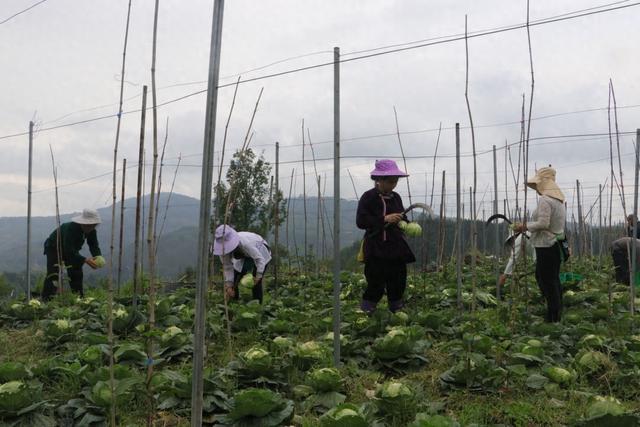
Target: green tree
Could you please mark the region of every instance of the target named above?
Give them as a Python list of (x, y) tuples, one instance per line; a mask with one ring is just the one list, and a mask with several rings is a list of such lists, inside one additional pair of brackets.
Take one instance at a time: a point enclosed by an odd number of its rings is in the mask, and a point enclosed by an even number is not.
[(276, 201), (279, 206), (278, 223), (282, 224), (286, 216), (286, 203), (280, 190), (275, 193), (271, 187), (270, 177), (272, 168), (262, 155), (258, 156), (250, 149), (243, 151), (238, 151), (234, 154), (226, 175), (226, 183), (222, 183), (214, 189), (215, 203), (214, 222), (216, 226), (224, 222), (227, 204), (229, 208), (226, 222), (241, 231), (251, 231), (265, 236), (271, 232), (274, 226), (274, 208)]

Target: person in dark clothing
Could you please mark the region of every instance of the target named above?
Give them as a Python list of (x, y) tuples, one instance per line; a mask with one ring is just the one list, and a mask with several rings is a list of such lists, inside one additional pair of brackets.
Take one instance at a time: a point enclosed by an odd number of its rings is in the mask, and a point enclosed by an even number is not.
[(407, 177), (407, 174), (399, 169), (394, 161), (385, 159), (376, 161), (375, 168), (371, 173), (371, 177), (375, 182), (375, 187), (363, 194), (359, 200), (356, 217), (356, 221), (358, 228), (366, 230), (363, 243), (364, 261), (365, 265), (364, 270), (367, 286), (362, 298), (361, 305), (362, 310), (369, 314), (374, 312), (378, 303), (386, 292), (390, 311), (395, 312), (402, 309), (404, 305), (403, 297), (406, 286), (407, 272), (406, 264), (416, 260), (407, 242), (404, 234), (397, 224), (402, 220), (406, 220), (402, 200), (399, 194), (393, 191), (400, 177)]
[[(627, 216), (627, 237), (633, 237), (633, 228), (635, 220), (635, 215), (631, 214)], [(640, 222), (637, 222), (636, 227), (636, 238), (640, 240)]]
[[(59, 260), (66, 267), (71, 290), (83, 297), (83, 273), (82, 268), (85, 263), (93, 269), (99, 268), (94, 258), (102, 256), (97, 237), (96, 228), (101, 221), (100, 217), (97, 211), (85, 208), (82, 214), (72, 218), (72, 221), (60, 225), (60, 239), (58, 239), (58, 229), (54, 230), (44, 243), (44, 253), (47, 259), (47, 274), (43, 286), (42, 299), (46, 301), (58, 292), (57, 284), (59, 279)], [(83, 257), (79, 252), (84, 244), (86, 239), (92, 258)], [(60, 248), (60, 258), (58, 254), (58, 248)]]
[(630, 281), (630, 266), (631, 254), (633, 249), (632, 245), (636, 244), (636, 265), (640, 266), (640, 240), (629, 237), (623, 237), (611, 243), (611, 254), (614, 266), (616, 283), (617, 282), (629, 285)]

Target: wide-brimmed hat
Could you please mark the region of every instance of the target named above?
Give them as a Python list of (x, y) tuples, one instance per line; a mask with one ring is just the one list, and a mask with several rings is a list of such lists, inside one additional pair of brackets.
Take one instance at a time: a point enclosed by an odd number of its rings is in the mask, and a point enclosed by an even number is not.
[(72, 218), (72, 222), (79, 224), (86, 225), (96, 225), (101, 223), (101, 218), (99, 214), (96, 210), (92, 209), (84, 209), (81, 215), (76, 216)]
[(395, 161), (388, 159), (384, 159), (380, 160), (376, 160), (375, 165), (375, 169), (369, 174), (373, 177), (385, 177), (389, 176), (408, 177), (409, 175), (405, 172), (399, 169)]
[(214, 255), (225, 255), (233, 251), (239, 245), (240, 239), (238, 232), (228, 225), (223, 224), (217, 227), (215, 232), (213, 250)]
[(549, 196), (562, 202), (565, 202), (565, 196), (555, 182), (556, 171), (551, 167), (544, 167), (537, 170), (535, 176), (531, 178), (527, 181), (527, 186), (535, 190), (541, 194)]

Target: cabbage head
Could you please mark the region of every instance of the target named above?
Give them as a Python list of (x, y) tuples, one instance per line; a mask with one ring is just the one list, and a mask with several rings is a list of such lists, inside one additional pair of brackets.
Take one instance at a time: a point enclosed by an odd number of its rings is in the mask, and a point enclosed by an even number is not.
[(414, 393), (408, 386), (401, 382), (392, 380), (392, 381), (387, 382), (377, 388), (375, 396), (377, 399), (377, 405), (383, 412), (388, 414), (403, 413), (414, 403)]
[(270, 371), (272, 367), (272, 359), (271, 355), (268, 351), (261, 347), (256, 346), (251, 348), (242, 354), (242, 359), (246, 367), (252, 372), (260, 374), (264, 374)]
[(253, 287), (254, 285), (254, 280), (253, 275), (249, 273), (250, 274), (246, 274), (241, 278), (240, 283), (240, 285), (244, 287)]
[(337, 406), (331, 409), (320, 418), (321, 426), (324, 427), (367, 427), (369, 424), (364, 416), (360, 412), (358, 407), (352, 404), (345, 403)]
[(100, 364), (103, 358), (102, 345), (98, 344), (96, 345), (92, 345), (88, 347), (80, 353), (80, 359), (84, 362), (90, 365), (96, 365)]
[(571, 382), (574, 378), (574, 373), (564, 368), (556, 366), (545, 369), (545, 373), (555, 384), (566, 384)]
[(374, 353), (380, 360), (392, 360), (406, 355), (411, 352), (415, 344), (415, 340), (406, 328), (400, 327), (393, 327), (384, 337), (376, 339), (372, 347)]
[(33, 403), (33, 392), (23, 381), (10, 381), (0, 385), (0, 416), (4, 414), (13, 415), (25, 408)]
[(310, 385), (318, 392), (323, 392), (340, 391), (342, 384), (342, 379), (339, 371), (334, 368), (320, 368), (311, 372), (308, 377)]
[(576, 359), (577, 365), (579, 369), (587, 372), (592, 373), (599, 371), (607, 367), (611, 362), (605, 354), (598, 351), (586, 351), (584, 352), (580, 352), (576, 355)]
[(306, 359), (319, 360), (323, 358), (325, 353), (323, 347), (318, 342), (314, 341), (309, 341), (299, 344), (296, 348), (296, 355), (302, 359)]
[(410, 237), (418, 237), (422, 235), (422, 227), (417, 223), (415, 222), (411, 222), (406, 225), (404, 232)]

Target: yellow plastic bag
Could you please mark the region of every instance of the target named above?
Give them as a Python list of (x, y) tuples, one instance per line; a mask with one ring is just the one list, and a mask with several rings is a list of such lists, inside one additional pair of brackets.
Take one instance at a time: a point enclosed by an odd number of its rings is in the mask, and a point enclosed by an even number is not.
[(357, 261), (363, 263), (365, 262), (364, 251), (364, 239), (363, 239), (360, 244), (359, 250), (356, 257)]

